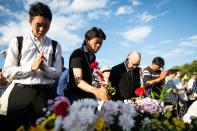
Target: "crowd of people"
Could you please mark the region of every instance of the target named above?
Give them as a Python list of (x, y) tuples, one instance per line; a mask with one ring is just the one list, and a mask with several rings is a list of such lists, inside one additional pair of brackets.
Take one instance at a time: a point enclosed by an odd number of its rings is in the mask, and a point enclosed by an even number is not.
[(115, 95), (109, 97), (105, 87), (95, 87), (92, 83), (92, 77), (93, 69), (90, 68), (90, 63), (94, 62), (96, 59), (95, 53), (97, 53), (101, 47), (103, 42), (107, 38), (103, 30), (97, 27), (93, 27), (86, 32), (84, 40), (81, 47), (73, 51), (69, 59), (69, 67), (68, 69), (64, 67), (64, 59), (61, 52), (61, 46), (58, 42), (53, 40), (46, 35), (50, 27), (52, 19), (52, 13), (50, 9), (47, 5), (40, 2), (36, 2), (31, 5), (29, 11), (29, 23), (32, 28), (28, 34), (15, 38), (10, 42), (3, 68), (0, 72), (1, 99), (0, 100), (0, 122), (1, 128), (12, 130), (17, 129), (21, 124), (26, 125), (31, 122), (34, 123), (37, 118), (43, 116), (43, 109), (46, 105), (48, 99), (53, 98), (58, 95), (65, 96), (72, 102), (84, 98), (91, 98), (106, 101), (110, 99), (115, 100), (124, 100), (136, 97), (135, 90), (140, 87), (144, 87), (147, 91), (147, 96), (152, 92), (156, 93), (155, 99), (159, 99), (162, 88), (169, 87), (173, 87), (170, 96), (174, 96), (166, 100), (164, 104), (175, 104), (179, 105), (178, 112), (178, 116), (182, 117), (186, 112), (188, 107), (196, 98), (196, 94), (193, 90), (193, 84), (196, 80), (196, 74), (192, 75), (191, 80), (186, 84), (181, 81), (180, 75), (180, 71), (172, 69), (168, 70), (164, 70), (165, 60), (161, 57), (155, 57), (150, 65), (143, 69), (139, 67), (141, 59), (141, 53), (137, 51), (131, 51), (126, 58), (121, 63), (110, 68), (108, 66), (104, 66), (101, 70), (106, 85), (110, 82), (112, 87), (114, 87), (116, 91)]

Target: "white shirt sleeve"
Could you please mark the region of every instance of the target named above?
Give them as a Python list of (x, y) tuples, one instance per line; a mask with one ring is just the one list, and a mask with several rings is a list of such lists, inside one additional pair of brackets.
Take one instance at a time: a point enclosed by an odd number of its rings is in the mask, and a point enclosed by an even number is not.
[(18, 43), (16, 38), (14, 39), (10, 42), (9, 48), (8, 48), (6, 57), (3, 68), (3, 74), (6, 78), (11, 77), (12, 77), (17, 74), (18, 75), (28, 75), (31, 71), (31, 65), (25, 64), (27, 65), (19, 66), (17, 65), (18, 49)]

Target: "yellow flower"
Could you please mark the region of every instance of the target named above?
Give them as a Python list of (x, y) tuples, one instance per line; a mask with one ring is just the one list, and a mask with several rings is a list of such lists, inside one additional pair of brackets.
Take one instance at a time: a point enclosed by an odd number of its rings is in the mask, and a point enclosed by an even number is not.
[[(48, 118), (44, 120), (39, 124), (35, 126), (32, 126), (30, 129), (30, 131), (53, 131), (54, 130), (54, 124), (56, 116), (54, 113), (53, 114), (48, 117)], [(53, 125), (53, 127), (48, 128), (47, 130), (46, 126), (47, 128), (47, 125), (51, 124)], [(53, 123), (50, 123), (51, 122)]]
[(105, 123), (104, 118), (101, 117), (96, 120), (95, 129), (97, 131), (110, 131), (110, 129), (107, 129)]
[(25, 131), (25, 127), (22, 125), (15, 131)]

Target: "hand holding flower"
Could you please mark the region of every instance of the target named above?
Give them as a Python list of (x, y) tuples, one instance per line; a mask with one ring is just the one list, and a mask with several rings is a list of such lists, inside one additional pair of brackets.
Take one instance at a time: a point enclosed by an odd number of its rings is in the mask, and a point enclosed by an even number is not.
[(99, 88), (95, 88), (95, 93), (94, 93), (97, 98), (101, 100), (105, 100), (104, 101), (108, 100), (107, 93), (107, 91), (105, 87), (101, 87)]

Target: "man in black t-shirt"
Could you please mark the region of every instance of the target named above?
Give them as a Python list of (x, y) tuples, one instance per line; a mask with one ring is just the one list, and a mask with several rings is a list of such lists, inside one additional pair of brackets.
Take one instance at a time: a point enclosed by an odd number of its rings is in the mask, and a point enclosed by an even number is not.
[(65, 96), (66, 96), (72, 101), (84, 98), (97, 98), (103, 100), (107, 100), (107, 95), (106, 90), (104, 87), (98, 88), (92, 86), (92, 75), (93, 71), (90, 67), (90, 63), (95, 61), (96, 57), (95, 54), (100, 48), (102, 44), (103, 40), (105, 40), (106, 36), (104, 32), (100, 29), (96, 27), (93, 27), (85, 33), (85, 39), (83, 44), (81, 48), (74, 50), (70, 57), (69, 62), (69, 81), (68, 88), (65, 92)]
[[(161, 87), (163, 83), (163, 81), (165, 78), (167, 74), (167, 71), (163, 70), (162, 72), (161, 69), (165, 64), (165, 62), (163, 58), (161, 57), (155, 57), (153, 60), (151, 65), (147, 67), (143, 70), (143, 79), (145, 88), (149, 91), (151, 90), (157, 94), (160, 95), (162, 89)], [(157, 95), (156, 98), (158, 98)]]

